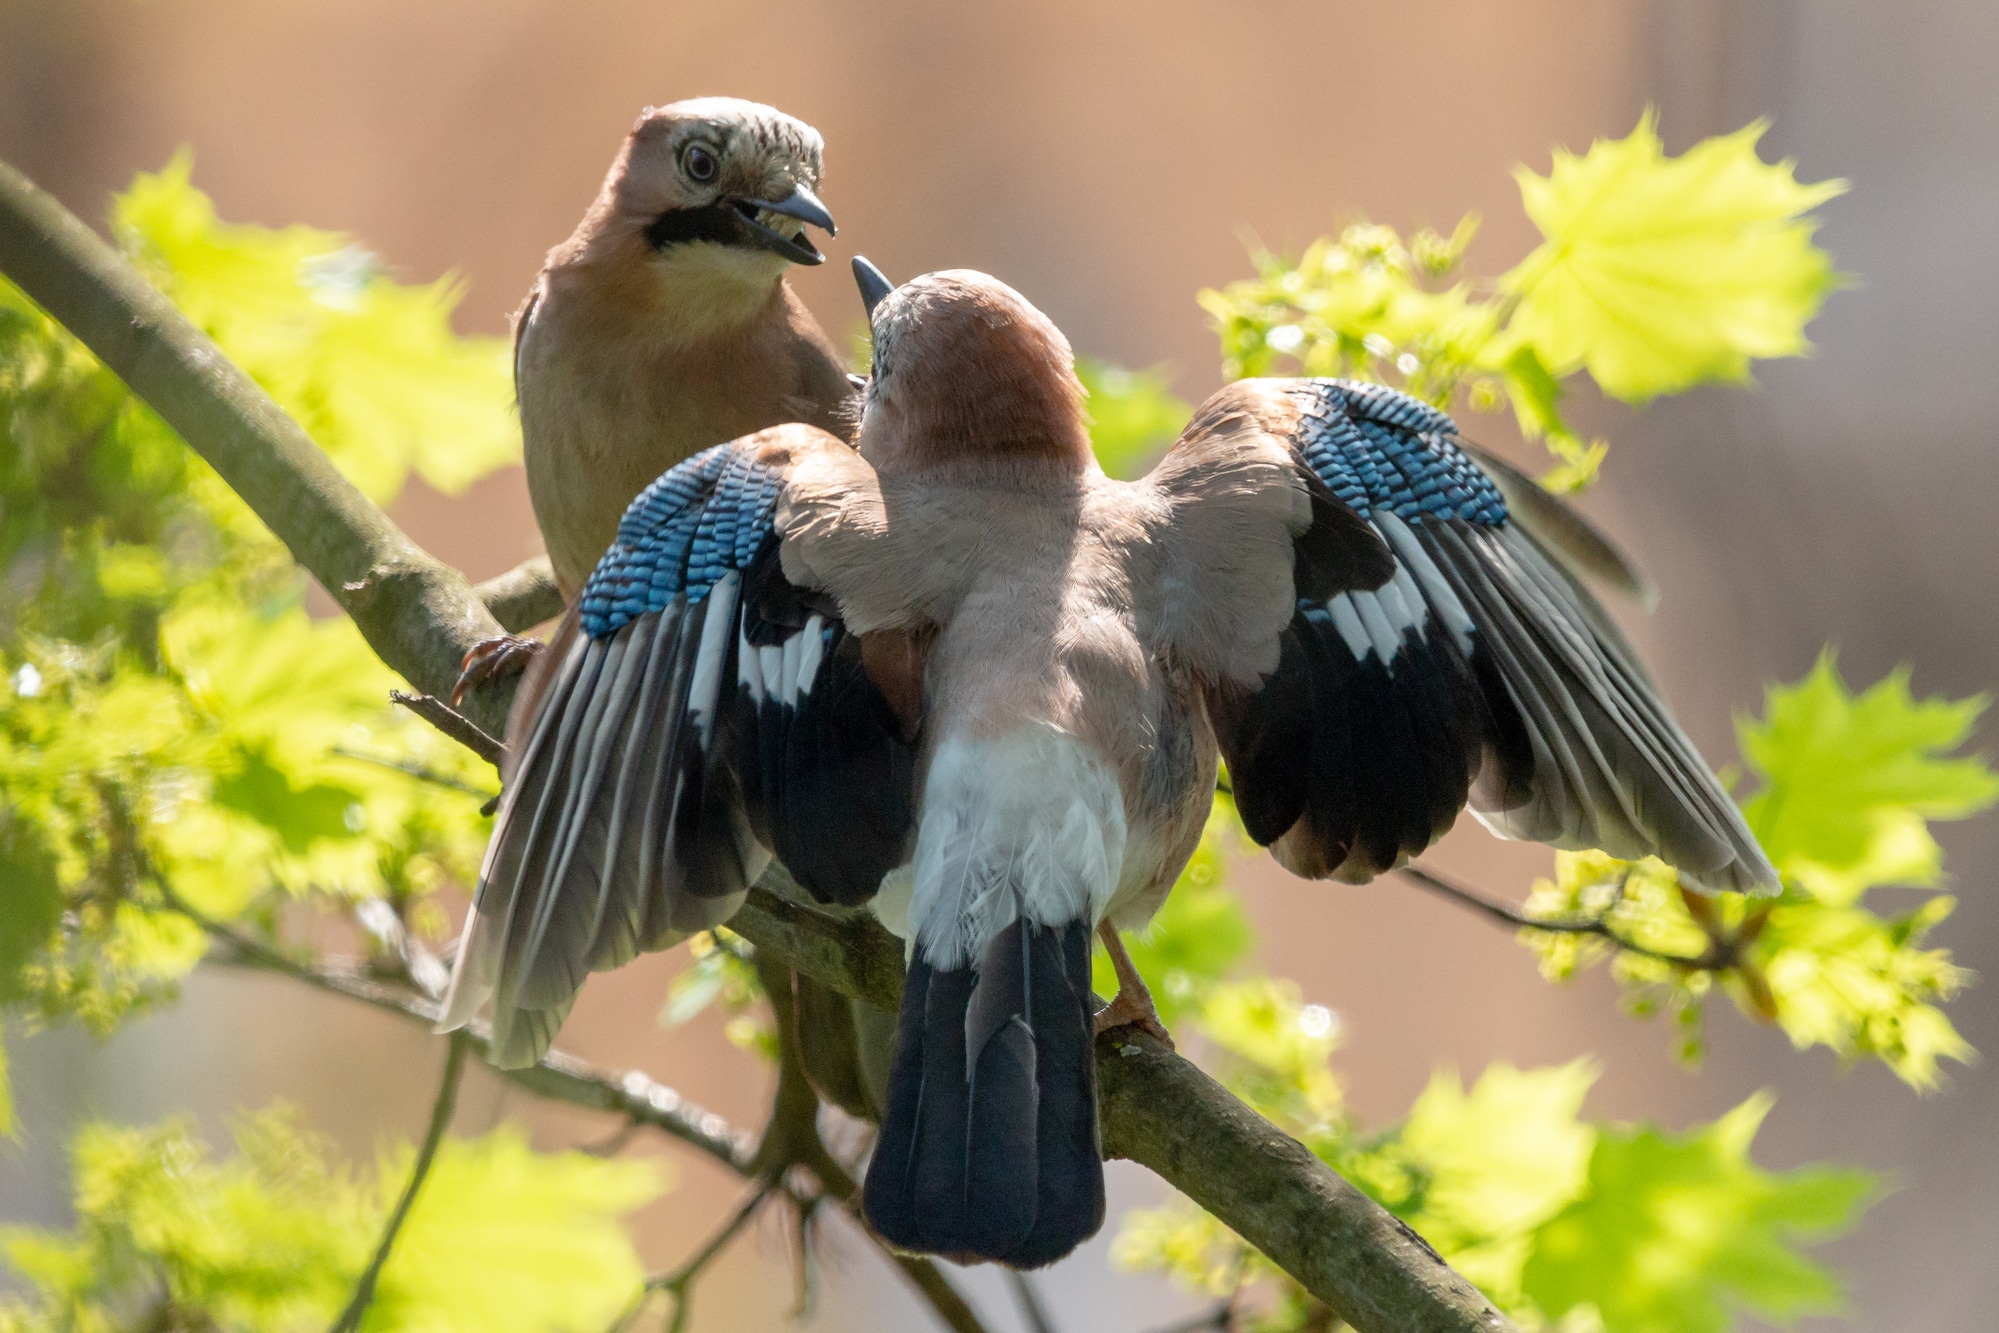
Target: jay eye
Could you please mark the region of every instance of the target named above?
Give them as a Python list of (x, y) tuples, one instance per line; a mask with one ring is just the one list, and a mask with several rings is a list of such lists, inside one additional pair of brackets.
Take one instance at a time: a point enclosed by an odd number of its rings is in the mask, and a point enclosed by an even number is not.
[(683, 154), (682, 169), (688, 178), (698, 184), (712, 183), (719, 171), (719, 163), (715, 154), (705, 146), (697, 144), (688, 147)]

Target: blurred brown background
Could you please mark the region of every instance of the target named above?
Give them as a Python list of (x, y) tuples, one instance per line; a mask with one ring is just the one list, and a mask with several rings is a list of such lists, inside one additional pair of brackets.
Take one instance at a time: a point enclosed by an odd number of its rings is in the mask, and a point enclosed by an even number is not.
[[(1857, 684), (1909, 660), (1921, 691), (1961, 694), (1992, 688), (1999, 637), (1999, 474), (1991, 459), (1992, 347), (1999, 338), (1999, 8), (1981, 0), (1537, 4), (1022, 0), (1010, 5), (645, 3), (641, 0), (0, 0), (0, 152), (91, 219), (111, 192), (185, 143), (226, 219), (351, 230), (409, 280), (457, 269), (471, 284), (461, 326), (499, 333), (547, 248), (569, 232), (640, 105), (707, 92), (766, 99), (820, 126), (829, 144), (824, 195), (843, 225), (830, 264), (796, 281), (831, 330), (846, 331), (859, 314), (842, 261), (858, 247), (898, 278), (945, 265), (994, 270), (1053, 314), (1079, 349), (1133, 365), (1167, 364), (1185, 397), (1217, 386), (1216, 354), (1192, 293), (1246, 272), (1241, 236), (1294, 247), (1359, 212), (1405, 227), (1485, 214), (1472, 268), (1495, 274), (1532, 244), (1508, 169), (1631, 127), (1645, 103), (1658, 104), (1669, 148), (1770, 115), (1764, 156), (1796, 156), (1802, 178), (1850, 177), (1854, 192), (1825, 208), (1822, 239), (1860, 280), (1813, 327), (1817, 358), (1763, 367), (1760, 391), (1705, 391), (1640, 412), (1585, 402), (1578, 415), (1617, 444), (1591, 510), (1632, 547), (1666, 592), (1655, 615), (1627, 617), (1691, 732), (1717, 764), (1734, 757), (1730, 712), (1758, 706), (1764, 681), (1797, 678), (1827, 641)], [(1992, 1328), (1999, 1297), (1999, 1075), (1980, 1065), (1923, 1099), (1871, 1064), (1847, 1072), (1716, 1005), (1705, 1069), (1673, 1066), (1666, 1029), (1619, 1017), (1604, 978), (1557, 990), (1501, 931), (1402, 885), (1309, 887), (1258, 864), (1241, 873), (1264, 932), (1264, 961), (1343, 1015), (1352, 1103), (1376, 1120), (1398, 1115), (1437, 1065), (1602, 1059), (1593, 1113), (1689, 1124), (1768, 1086), (1781, 1094), (1758, 1151), (1766, 1166), (1833, 1157), (1888, 1171), (1900, 1189), (1826, 1255), (1851, 1278), (1858, 1326), (1918, 1333)], [(24, 1143), (0, 1149), (0, 1221), (64, 1218), (57, 1145), (80, 1116), (150, 1119), (191, 1105), (216, 1129), (230, 1107), (288, 1097), (353, 1150), (420, 1129), (440, 1054), (404, 1027), (275, 982), (202, 974), (178, 1009), (97, 1048), (71, 1033), (17, 1044)], [(594, 981), (563, 1042), (609, 1065), (640, 1065), (747, 1124), (759, 1111), (761, 1076), (708, 1025), (667, 1033), (654, 1024), (672, 957)], [(484, 577), (537, 547), (518, 473), (451, 500), (413, 492), (398, 511), (420, 541)], [(1101, 1239), (1043, 1281), (1064, 1330), (1151, 1329), (1193, 1306), (1162, 1283), (1108, 1274)], [(1999, 820), (1941, 830), (1963, 904), (1941, 939), (1987, 978), (1999, 974)], [(741, 1246), (701, 1290), (696, 1328), (776, 1328), (790, 1294), (775, 1233)], [(835, 1245), (817, 1329), (922, 1328), (926, 1320), (897, 1280), (850, 1238)], [(688, 1250), (726, 1208), (733, 1184), (683, 1156), (679, 1188), (636, 1223), (647, 1261), (663, 1266)], [(546, 1147), (594, 1138), (601, 1125), (539, 1108), (483, 1079), (461, 1104), (462, 1131), (520, 1114)], [(1435, 859), (1498, 890), (1521, 891), (1545, 856), (1458, 832)], [(1999, 989), (1987, 984), (1951, 1009), (1975, 1046), (1999, 1052)], [(997, 1328), (1014, 1326), (1005, 1288), (980, 1272), (967, 1285)], [(1158, 1197), (1150, 1176), (1119, 1167), (1113, 1208)], [(1479, 433), (1515, 449), (1506, 425), (1486, 417)]]

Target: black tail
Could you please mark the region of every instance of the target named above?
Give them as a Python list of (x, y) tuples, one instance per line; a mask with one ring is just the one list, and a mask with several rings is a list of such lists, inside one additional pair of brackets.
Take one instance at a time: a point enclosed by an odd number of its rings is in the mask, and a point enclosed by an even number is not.
[(917, 957), (906, 980), (886, 1108), (864, 1188), (865, 1215), (877, 1233), (893, 1245), (967, 1261), (991, 1260), (1026, 1270), (1058, 1261), (1099, 1229), (1105, 1214), (1105, 1196), (1098, 1134), (1090, 993), (1090, 926), (1082, 921), (1051, 929), (1021, 921), (1011, 924), (988, 946), (976, 967), (938, 972)]

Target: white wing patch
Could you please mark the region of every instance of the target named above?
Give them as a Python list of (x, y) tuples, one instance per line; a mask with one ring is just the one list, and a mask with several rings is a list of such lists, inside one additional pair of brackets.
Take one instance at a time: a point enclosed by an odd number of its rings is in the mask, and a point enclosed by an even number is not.
[(1394, 582), (1411, 601), (1435, 610), (1456, 640), (1461, 651), (1470, 655), (1475, 629), (1474, 622), (1432, 558), (1403, 520), (1386, 510), (1375, 513), (1373, 521), (1377, 530), (1390, 545), (1397, 559), (1397, 571)]
[(738, 684), (758, 706), (769, 700), (795, 709), (813, 686), (824, 658), (826, 635), (826, 617), (816, 613), (808, 618), (803, 628), (779, 645), (752, 646), (745, 637), (738, 641)]
[(710, 591), (687, 704), (688, 712), (698, 722), (703, 751), (711, 744), (728, 638), (736, 620), (737, 599), (741, 581), (740, 574), (732, 571), (717, 582)]

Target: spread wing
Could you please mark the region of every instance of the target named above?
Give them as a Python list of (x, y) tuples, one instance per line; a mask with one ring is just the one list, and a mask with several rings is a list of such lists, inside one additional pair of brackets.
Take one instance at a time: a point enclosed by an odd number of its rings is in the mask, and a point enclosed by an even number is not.
[(903, 861), (912, 820), (912, 731), (863, 668), (862, 647), (826, 595), (786, 579), (777, 514), (791, 476), (808, 471), (866, 487), (873, 474), (840, 440), (808, 426), (783, 426), (702, 452), (666, 473), (632, 503), (610, 548), (521, 689), (509, 724), (507, 785), (452, 981), (446, 1024), (461, 1024), (492, 997), (496, 1064), (531, 1064), (546, 1048), (586, 976), (728, 919), (774, 852), (800, 883), (823, 900), (854, 904), (872, 896), (883, 874)]
[[(1656, 853), (1706, 888), (1769, 892), (1778, 879), (1730, 799), (1671, 716), (1636, 656), (1594, 598), (1537, 536), (1548, 524), (1515, 520), (1499, 487), (1460, 446), (1449, 416), (1387, 387), (1331, 380), (1245, 381), (1216, 395), (1228, 412), (1205, 406), (1161, 469), (1221, 450), (1282, 448), (1313, 500), (1311, 523), (1291, 528), (1294, 601), (1278, 616), (1244, 628), (1269, 663), (1257, 684), (1211, 672), (1208, 705), (1246, 829), (1297, 874), (1361, 882), (1418, 854), (1447, 831), (1467, 802), (1495, 832), (1570, 848), (1595, 847), (1629, 859)], [(1203, 507), (1210, 487), (1182, 485), (1181, 508)], [(1359, 523), (1381, 559), (1369, 560), (1352, 527)], [(1193, 581), (1190, 596), (1213, 597), (1227, 590)]]

